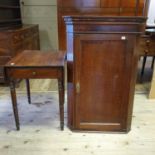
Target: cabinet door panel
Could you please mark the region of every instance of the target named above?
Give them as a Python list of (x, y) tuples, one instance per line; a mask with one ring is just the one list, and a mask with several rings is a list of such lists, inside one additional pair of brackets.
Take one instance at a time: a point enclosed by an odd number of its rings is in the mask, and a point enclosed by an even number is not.
[[(144, 8), (145, 7), (144, 0), (139, 0), (139, 6), (140, 8)], [(146, 4), (147, 4), (147, 3), (146, 2)]]
[(123, 8), (124, 7), (136, 7), (137, 1), (138, 0), (122, 0), (121, 4)]
[[(144, 8), (147, 8), (147, 3), (146, 3), (146, 7), (144, 3), (144, 0), (139, 0), (139, 4), (138, 4), (138, 10), (137, 10), (137, 13), (139, 16), (144, 16), (145, 13)], [(148, 14), (146, 13), (146, 14)], [(147, 10), (147, 9), (146, 9)], [(147, 11), (146, 11), (147, 12)]]
[(100, 0), (83, 0), (82, 3), (82, 7), (100, 7)]
[(124, 0), (123, 0), (120, 6), (121, 7), (120, 11), (121, 9), (120, 15), (125, 16), (135, 16), (135, 15), (139, 16), (143, 16), (144, 1), (145, 0), (141, 0), (137, 1), (136, 0), (134, 1), (126, 0), (128, 1)]
[(137, 12), (135, 8), (124, 8), (126, 7), (120, 9), (120, 15), (125, 16), (134, 16), (138, 13)]
[(108, 7), (113, 8), (114, 7), (119, 8), (120, 6), (120, 0), (101, 0), (101, 7)]
[[(125, 93), (125, 86), (127, 90), (126, 82), (128, 81), (127, 72), (130, 72), (130, 66), (127, 62), (126, 57), (127, 59), (127, 51), (129, 55), (129, 60), (131, 57), (131, 52), (128, 52), (127, 45), (128, 41), (121, 40), (121, 35), (95, 35), (91, 34), (93, 35), (77, 36), (76, 47), (79, 47), (75, 51), (75, 68), (76, 72), (75, 76), (76, 98), (76, 119), (77, 125), (76, 123), (77, 128), (86, 129), (90, 130), (95, 128), (107, 130), (111, 129), (114, 130), (119, 130), (123, 126), (122, 118), (124, 113), (122, 107), (125, 107), (126, 101), (126, 94), (128, 94), (128, 89)], [(126, 79), (127, 81), (123, 80)]]

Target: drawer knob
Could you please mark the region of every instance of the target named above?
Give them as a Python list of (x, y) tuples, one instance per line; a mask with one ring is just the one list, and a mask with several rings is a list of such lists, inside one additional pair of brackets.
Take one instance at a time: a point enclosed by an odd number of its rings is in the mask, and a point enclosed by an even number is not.
[(150, 43), (150, 40), (147, 40), (146, 43)]
[(11, 66), (15, 65), (15, 63), (11, 62), (13, 63), (10, 63)]
[(148, 53), (150, 51), (146, 49), (145, 51), (144, 49), (145, 53)]
[(36, 75), (36, 72), (32, 72), (33, 75)]

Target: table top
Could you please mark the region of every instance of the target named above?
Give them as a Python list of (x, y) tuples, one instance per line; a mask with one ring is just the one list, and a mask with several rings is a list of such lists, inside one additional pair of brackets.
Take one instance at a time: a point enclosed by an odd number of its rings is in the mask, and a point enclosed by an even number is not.
[(62, 67), (64, 66), (64, 62), (65, 56), (64, 52), (60, 51), (47, 51), (31, 50), (25, 50), (10, 60), (5, 66), (6, 67)]

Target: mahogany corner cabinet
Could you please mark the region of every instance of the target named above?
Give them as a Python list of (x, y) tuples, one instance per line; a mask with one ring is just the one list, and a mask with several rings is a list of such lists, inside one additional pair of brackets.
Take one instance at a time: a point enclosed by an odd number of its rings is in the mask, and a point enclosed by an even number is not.
[(68, 100), (68, 125), (71, 130), (76, 131), (97, 131), (120, 132), (126, 132), (130, 131), (131, 127), (134, 93), (136, 77), (138, 54), (136, 47), (137, 41), (141, 34), (144, 30), (146, 18), (142, 17), (118, 17), (90, 16), (84, 15), (86, 16), (65, 16), (64, 19), (66, 24), (67, 38), (67, 60), (68, 78), (67, 82)]

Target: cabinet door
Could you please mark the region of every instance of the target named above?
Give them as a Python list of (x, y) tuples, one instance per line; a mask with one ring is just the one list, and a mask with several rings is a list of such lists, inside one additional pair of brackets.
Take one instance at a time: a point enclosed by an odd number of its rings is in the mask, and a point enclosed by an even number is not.
[(127, 16), (131, 15), (132, 16), (137, 16), (135, 15), (139, 16), (138, 15), (142, 16), (143, 15), (144, 1), (145, 0), (122, 0), (121, 3), (120, 7), (121, 7), (120, 11), (121, 10), (120, 14), (123, 15), (127, 15)]
[(102, 13), (106, 15), (107, 13), (107, 15), (118, 16), (120, 13), (120, 0), (114, 0), (116, 1), (110, 0), (101, 0), (101, 7)]
[(138, 6), (137, 15), (145, 16), (145, 13), (147, 17), (148, 11), (148, 7), (147, 9), (149, 2), (149, 0), (143, 1), (145, 0), (139, 0)]
[(121, 1), (122, 7), (130, 8), (134, 8), (139, 0), (138, 1), (136, 0), (123, 0)]
[(85, 0), (81, 1), (82, 3), (82, 7), (87, 7), (85, 8), (90, 7), (96, 8), (94, 7), (100, 7), (100, 0)]
[(126, 127), (126, 119), (129, 100), (128, 96), (129, 92), (130, 79), (132, 59), (132, 49), (135, 39), (131, 36), (123, 36), (116, 34), (115, 35), (109, 34), (104, 35), (102, 34), (89, 34), (81, 35), (76, 35), (75, 42), (75, 81), (76, 111), (75, 113), (76, 125), (75, 125), (77, 129), (81, 129), (94, 130), (94, 129), (101, 130), (110, 130), (119, 131)]
[(110, 8), (119, 8), (120, 6), (120, 0), (114, 0), (116, 1), (112, 0), (101, 0), (101, 7)]

